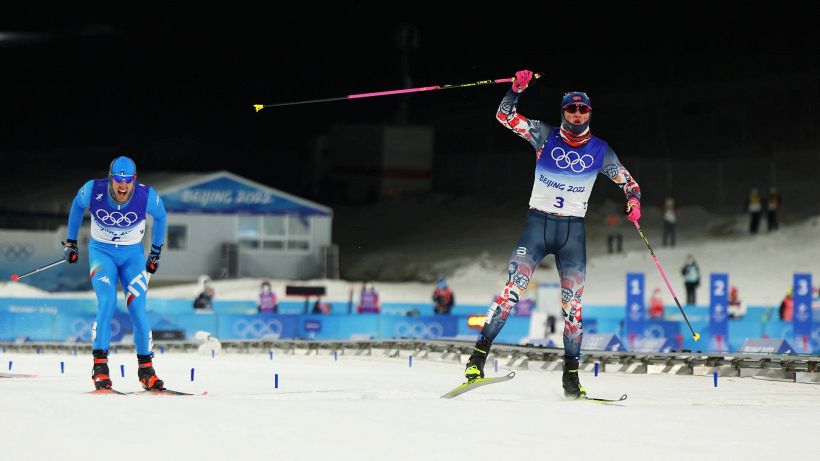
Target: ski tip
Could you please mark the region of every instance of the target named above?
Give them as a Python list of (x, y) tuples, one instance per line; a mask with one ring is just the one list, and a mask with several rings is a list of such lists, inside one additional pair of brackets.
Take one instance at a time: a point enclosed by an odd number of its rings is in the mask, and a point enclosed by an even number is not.
[(129, 394), (142, 395), (151, 395), (174, 396), (203, 396), (208, 394), (208, 391), (204, 391), (200, 393), (191, 393), (183, 392), (169, 389), (155, 390), (152, 389), (148, 390), (144, 390), (131, 393)]
[(602, 398), (596, 397), (584, 396), (579, 400), (584, 400), (593, 402), (597, 403), (608, 404), (620, 402), (627, 399), (627, 394), (622, 394), (619, 398), (615, 399)]
[(86, 392), (87, 394), (100, 395), (126, 395), (126, 393), (114, 390), (115, 389), (94, 389), (96, 390)]
[(1, 373), (0, 374), (0, 378), (36, 378), (39, 376), (36, 374), (27, 374), (11, 373), (7, 373), (3, 372)]

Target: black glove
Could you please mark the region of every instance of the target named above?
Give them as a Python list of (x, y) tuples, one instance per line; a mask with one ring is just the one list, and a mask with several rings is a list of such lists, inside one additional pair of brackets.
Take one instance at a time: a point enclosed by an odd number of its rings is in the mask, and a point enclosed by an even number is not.
[(78, 250), (77, 241), (72, 239), (67, 239), (66, 242), (60, 242), (64, 244), (64, 258), (68, 263), (73, 264), (78, 261)]
[(148, 256), (146, 263), (146, 269), (148, 273), (153, 274), (156, 272), (159, 263), (162, 246), (158, 246), (152, 244), (151, 251)]

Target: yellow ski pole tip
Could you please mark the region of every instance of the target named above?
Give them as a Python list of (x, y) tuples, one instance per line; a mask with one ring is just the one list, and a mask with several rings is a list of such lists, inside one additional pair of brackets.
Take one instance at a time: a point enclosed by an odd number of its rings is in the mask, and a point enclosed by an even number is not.
[(260, 104), (255, 104), (253, 106), (257, 112), (261, 111), (264, 107), (264, 105)]
[(695, 333), (693, 336), (694, 340), (697, 341), (699, 340), (701, 335), (699, 333)]

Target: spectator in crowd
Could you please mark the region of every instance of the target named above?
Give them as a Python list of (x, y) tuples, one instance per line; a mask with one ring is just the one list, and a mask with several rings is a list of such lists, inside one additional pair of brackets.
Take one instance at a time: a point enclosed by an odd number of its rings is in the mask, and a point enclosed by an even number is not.
[(274, 291), (272, 290), (270, 281), (264, 280), (261, 285), (259, 296), (258, 311), (260, 313), (278, 313), (278, 308), (277, 297)]
[(687, 256), (686, 262), (681, 271), (683, 276), (687, 294), (687, 305), (696, 305), (695, 293), (700, 283), (700, 272), (699, 267), (692, 254)]
[(649, 310), (648, 315), (649, 319), (664, 319), (664, 306), (662, 296), (662, 292), (660, 288), (655, 288), (651, 296), (649, 306)]
[(793, 289), (789, 288), (779, 307), (779, 316), (781, 321), (787, 321), (789, 322), (793, 320), (793, 301), (792, 290)]
[(316, 300), (313, 306), (311, 313), (313, 314), (326, 315), (330, 313), (331, 307), (328, 303), (322, 303), (320, 295)]
[(556, 332), (556, 323), (557, 319), (556, 316), (552, 315), (553, 314), (548, 314), (546, 322), (549, 334), (555, 334)]
[(614, 207), (607, 216), (607, 223), (608, 235), (607, 237), (608, 253), (622, 253), (622, 248), (623, 238), (620, 227), (621, 221), (621, 212)]
[(193, 307), (195, 311), (202, 311), (213, 310), (213, 298), (215, 294), (214, 288), (212, 287), (210, 278), (206, 276), (202, 276), (200, 279), (202, 287), (202, 290), (193, 302)]
[(677, 207), (673, 198), (668, 197), (665, 201), (663, 209), (663, 246), (670, 246), (674, 248), (676, 241)]
[(762, 208), (762, 203), (760, 195), (757, 188), (752, 188), (748, 198), (746, 207), (750, 217), (750, 233), (755, 234), (758, 232)]
[(731, 319), (740, 319), (745, 315), (747, 311), (747, 307), (745, 303), (739, 297), (738, 287), (731, 285), (728, 306), (728, 314)]
[(432, 297), (434, 304), (434, 313), (446, 315), (450, 313), (455, 301), (454, 293), (449, 287), (446, 280), (443, 276), (439, 276), (437, 282), (437, 286), (433, 293)]
[(782, 206), (782, 199), (776, 188), (772, 187), (770, 189), (766, 204), (767, 214), (767, 230), (770, 232), (778, 229), (778, 219)]
[(380, 313), (380, 302), (379, 295), (372, 283), (365, 281), (362, 286), (359, 304), (357, 308), (357, 313)]

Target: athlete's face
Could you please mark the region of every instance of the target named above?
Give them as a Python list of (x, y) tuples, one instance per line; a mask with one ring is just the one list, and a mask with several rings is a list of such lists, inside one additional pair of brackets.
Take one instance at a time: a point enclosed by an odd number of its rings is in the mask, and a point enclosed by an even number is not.
[(582, 114), (580, 110), (577, 110), (573, 113), (568, 112), (570, 111), (565, 110), (563, 111), (565, 120), (574, 125), (581, 125), (587, 122), (589, 119), (591, 112), (587, 112)]
[(135, 184), (135, 181), (127, 182), (125, 180), (117, 181), (116, 176), (111, 179), (112, 184), (112, 188), (114, 192), (114, 198), (116, 201), (121, 203), (127, 200)]

